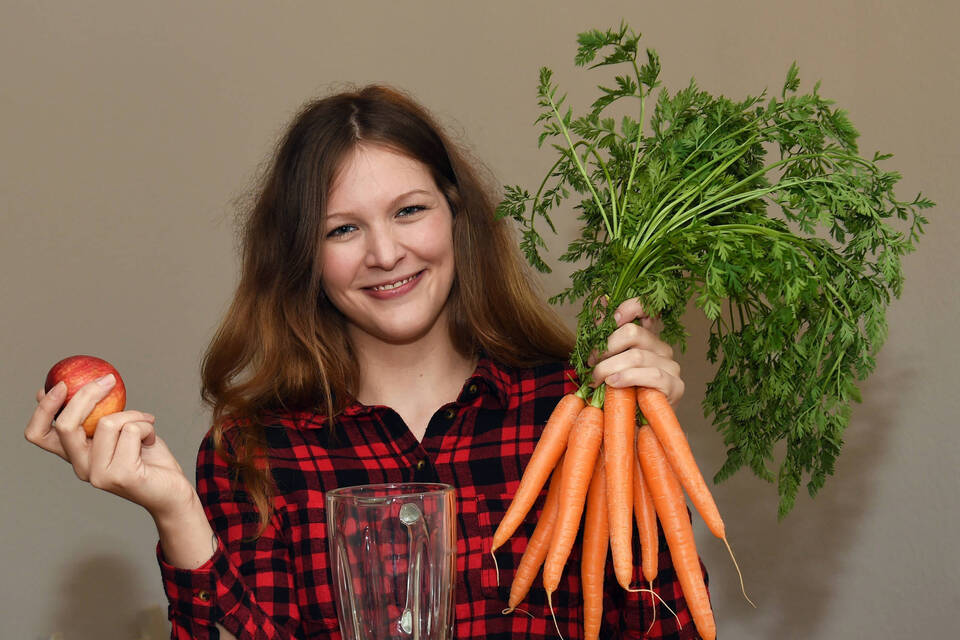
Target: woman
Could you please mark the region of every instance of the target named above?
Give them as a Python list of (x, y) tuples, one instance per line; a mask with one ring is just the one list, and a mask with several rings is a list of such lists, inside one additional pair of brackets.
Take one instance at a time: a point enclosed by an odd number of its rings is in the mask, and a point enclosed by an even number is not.
[[(534, 616), (502, 615), (507, 590), (498, 586), (489, 553), (490, 540), (552, 406), (576, 385), (566, 364), (573, 338), (529, 284), (509, 229), (493, 215), (493, 200), (473, 169), (422, 108), (402, 94), (379, 86), (311, 102), (297, 115), (281, 142), (245, 224), (241, 280), (230, 308), (203, 361), (203, 396), (213, 407), (213, 426), (199, 449), (196, 491), (154, 430), (154, 416), (132, 409), (101, 418), (94, 437), (87, 440), (79, 423), (114, 383), (110, 377), (83, 387), (50, 425), (66, 394), (62, 386), (38, 395), (38, 406), (25, 432), (28, 440), (69, 460), (80, 478), (146, 507), (159, 532), (158, 557), (170, 603), (174, 638), (236, 637), (241, 638), (339, 637), (329, 575), (322, 494), (335, 486), (416, 480), (449, 482), (458, 490), (457, 638), (553, 638), (541, 590), (533, 590), (524, 606)], [(655, 386), (675, 401), (684, 391), (677, 363), (635, 300), (616, 309), (619, 324), (594, 369), (594, 384)], [(652, 620), (649, 599), (608, 587), (603, 637), (643, 635)], [(565, 638), (582, 634), (578, 571), (568, 571), (553, 601)], [(651, 637), (695, 637), (690, 623), (677, 636), (675, 620), (661, 611)], [(504, 585), (520, 557), (506, 548), (498, 554)], [(678, 586), (666, 581), (653, 587), (670, 602)], [(529, 537), (536, 519), (533, 513), (516, 535)], [(668, 554), (661, 554), (661, 576), (672, 576)]]

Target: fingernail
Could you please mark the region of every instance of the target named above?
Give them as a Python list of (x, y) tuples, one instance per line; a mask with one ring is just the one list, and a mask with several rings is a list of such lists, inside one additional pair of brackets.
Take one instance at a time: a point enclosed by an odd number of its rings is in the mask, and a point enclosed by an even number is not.
[(615, 321), (619, 322), (620, 321), (622, 316), (621, 312), (617, 311), (614, 313), (614, 317)]
[(115, 378), (113, 374), (108, 374), (96, 380), (96, 381), (100, 386), (108, 387), (112, 386), (115, 382)]
[(67, 387), (66, 383), (64, 381), (60, 381), (52, 388), (49, 393), (60, 393), (61, 391), (65, 392)]
[(621, 374), (617, 373), (612, 375), (608, 377), (605, 381), (606, 384), (614, 384), (618, 383), (621, 377)]

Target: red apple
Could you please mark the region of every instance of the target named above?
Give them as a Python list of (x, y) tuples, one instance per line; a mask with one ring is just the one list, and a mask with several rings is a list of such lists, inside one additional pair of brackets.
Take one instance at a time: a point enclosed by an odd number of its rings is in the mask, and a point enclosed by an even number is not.
[(44, 391), (48, 392), (59, 382), (64, 382), (68, 388), (64, 406), (82, 386), (108, 374), (114, 374), (116, 383), (105, 398), (98, 402), (82, 424), (88, 437), (92, 437), (99, 419), (105, 415), (124, 410), (126, 395), (124, 383), (118, 372), (109, 362), (93, 356), (75, 355), (64, 359), (56, 363), (47, 374)]

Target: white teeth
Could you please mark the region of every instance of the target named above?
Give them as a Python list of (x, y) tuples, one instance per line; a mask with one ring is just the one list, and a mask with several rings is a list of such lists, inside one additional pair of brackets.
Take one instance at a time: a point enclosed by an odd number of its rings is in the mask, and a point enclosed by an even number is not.
[(393, 283), (385, 285), (372, 287), (373, 290), (378, 291), (382, 291), (391, 290), (401, 286), (412, 280), (416, 276), (411, 276), (403, 280)]

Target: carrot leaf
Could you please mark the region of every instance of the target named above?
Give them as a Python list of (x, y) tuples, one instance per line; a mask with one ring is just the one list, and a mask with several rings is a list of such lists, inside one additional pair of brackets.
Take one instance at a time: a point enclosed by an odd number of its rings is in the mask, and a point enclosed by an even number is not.
[[(572, 363), (581, 379), (590, 379), (589, 353), (602, 349), (615, 324), (595, 302), (605, 296), (610, 307), (634, 296), (663, 321), (662, 339), (684, 349), (687, 334), (681, 319), (691, 299), (711, 323), (707, 355), (718, 371), (707, 387), (703, 408), (727, 443), (727, 459), (714, 477), (719, 482), (744, 467), (778, 486), (781, 517), (791, 510), (801, 484), (814, 496), (834, 469), (859, 383), (875, 369), (877, 352), (887, 337), (886, 308), (903, 290), (902, 256), (913, 250), (928, 221), (923, 212), (934, 204), (921, 195), (905, 202), (893, 193), (900, 174), (880, 167), (891, 155), (876, 153), (869, 160), (857, 150), (858, 133), (846, 112), (819, 93), (819, 84), (802, 94), (799, 67), (791, 65), (778, 98), (761, 93), (738, 100), (710, 94), (692, 82), (675, 92), (660, 88), (661, 61), (654, 50), (639, 50), (640, 36), (623, 23), (617, 29), (580, 33), (575, 65), (623, 70), (599, 88), (600, 95), (583, 114), (575, 114), (549, 68), (539, 70), (539, 143), (557, 158), (533, 194), (519, 186), (507, 187), (497, 215), (515, 220), (522, 232), (522, 248), (528, 261), (541, 272), (551, 269), (541, 231), (555, 228), (551, 217), (573, 209), (581, 230), (556, 260), (576, 265), (568, 287), (551, 298), (552, 303), (582, 302)], [(774, 461), (777, 443), (787, 445), (781, 460)]]

